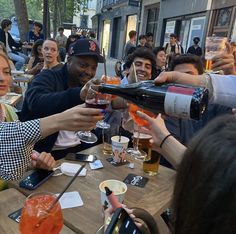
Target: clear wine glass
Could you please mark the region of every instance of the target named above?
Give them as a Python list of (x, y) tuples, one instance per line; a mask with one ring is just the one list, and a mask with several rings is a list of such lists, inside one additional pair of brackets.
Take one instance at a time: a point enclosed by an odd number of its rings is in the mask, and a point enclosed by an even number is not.
[[(103, 94), (99, 93), (96, 88), (96, 86), (91, 86), (88, 91), (85, 102), (86, 103), (86, 107), (89, 108), (106, 109), (110, 102), (110, 96), (112, 95)], [(80, 131), (77, 133), (79, 138), (82, 142), (89, 143), (94, 143), (98, 140), (97, 136), (93, 133), (89, 131)], [(100, 126), (104, 126), (102, 125), (102, 121), (99, 121), (98, 122), (96, 126), (98, 127), (98, 123), (100, 122)], [(100, 127), (102, 128), (106, 128), (106, 126), (104, 125), (105, 127)], [(106, 124), (105, 121), (104, 123)], [(110, 125), (109, 126), (110, 128)]]
[[(144, 110), (133, 104), (129, 104), (129, 114), (135, 123), (137, 127), (137, 131), (136, 129), (137, 134), (134, 133), (133, 140), (133, 148), (129, 148), (127, 149), (127, 153), (134, 157), (135, 159), (139, 159), (143, 160), (146, 156), (148, 154), (144, 151), (139, 149), (139, 148), (140, 128), (148, 125), (147, 121), (139, 117), (136, 112), (139, 111), (144, 112), (150, 116), (153, 117), (155, 117), (156, 116), (152, 113), (148, 111)], [(134, 128), (135, 130), (135, 127)]]

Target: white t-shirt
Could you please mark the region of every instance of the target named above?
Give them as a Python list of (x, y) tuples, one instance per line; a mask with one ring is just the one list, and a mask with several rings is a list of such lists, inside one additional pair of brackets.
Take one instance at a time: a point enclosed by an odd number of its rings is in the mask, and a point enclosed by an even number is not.
[(53, 150), (60, 150), (76, 146), (80, 144), (81, 144), (80, 140), (76, 133), (77, 132), (71, 131), (59, 131), (59, 133), (56, 141), (54, 145)]

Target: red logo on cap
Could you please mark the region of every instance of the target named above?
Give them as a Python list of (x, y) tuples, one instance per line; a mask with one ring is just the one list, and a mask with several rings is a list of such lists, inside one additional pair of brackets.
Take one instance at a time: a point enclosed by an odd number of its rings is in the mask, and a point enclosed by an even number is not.
[(97, 47), (95, 42), (93, 41), (89, 41), (90, 45), (89, 50), (96, 51), (96, 47)]

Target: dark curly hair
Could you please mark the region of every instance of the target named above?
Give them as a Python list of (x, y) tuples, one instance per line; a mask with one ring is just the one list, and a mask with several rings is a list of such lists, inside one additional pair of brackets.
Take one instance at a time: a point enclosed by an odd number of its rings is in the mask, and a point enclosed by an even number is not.
[(140, 47), (136, 49), (135, 48), (134, 52), (129, 55), (126, 61), (125, 66), (126, 67), (130, 68), (135, 58), (138, 57), (150, 60), (152, 65), (152, 75), (155, 71), (156, 67), (156, 61), (155, 56), (151, 49), (150, 49), (146, 47)]

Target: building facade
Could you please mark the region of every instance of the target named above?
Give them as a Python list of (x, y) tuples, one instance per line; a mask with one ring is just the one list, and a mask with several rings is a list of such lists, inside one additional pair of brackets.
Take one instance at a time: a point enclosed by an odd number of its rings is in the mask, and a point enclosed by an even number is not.
[(145, 34), (149, 32), (153, 33), (154, 36), (153, 36), (155, 44), (159, 44), (157, 42), (159, 38), (159, 33), (158, 28), (160, 21), (159, 22), (160, 6), (160, 0), (142, 0), (140, 6), (141, 4), (141, 15), (139, 27), (139, 33), (141, 34)]
[(236, 41), (236, 0), (193, 0), (189, 1), (183, 0), (97, 0), (97, 14), (92, 18), (93, 22), (93, 28), (97, 29), (98, 39), (101, 47), (105, 49), (107, 56), (122, 59), (124, 46), (128, 39), (128, 32), (131, 30), (136, 30), (138, 35), (145, 34), (149, 32), (153, 32), (155, 46), (164, 46), (169, 40), (169, 35), (173, 33), (177, 34), (178, 39), (186, 52), (193, 42), (193, 38), (197, 36), (201, 39), (200, 46), (204, 46), (205, 42), (205, 37), (215, 34), (217, 36), (226, 36), (229, 40)]
[(92, 21), (92, 17), (96, 14), (97, 0), (88, 0), (83, 3), (85, 4), (81, 6), (81, 10), (79, 14), (73, 16), (73, 24), (74, 24), (78, 27), (82, 29), (91, 29), (93, 28)]
[(169, 36), (171, 33), (175, 33), (184, 49), (185, 52), (192, 43), (192, 41), (195, 36), (198, 36), (201, 40), (200, 44), (204, 46), (204, 40), (202, 40), (207, 34), (208, 28), (211, 12), (211, 0), (193, 0), (189, 1), (183, 0), (162, 0), (160, 4), (160, 12), (158, 30), (159, 34), (157, 38), (157, 42), (161, 45), (165, 45), (169, 40)]
[(103, 47), (107, 56), (109, 57), (121, 59), (123, 56), (123, 52), (125, 43), (129, 40), (128, 35), (129, 31), (138, 29), (138, 20), (140, 8), (139, 7), (139, 0), (128, 1), (126, 0), (102, 0), (97, 2), (97, 14), (93, 18), (93, 27), (97, 29), (98, 40), (102, 49)]
[(221, 36), (228, 37), (229, 40), (234, 41), (236, 42), (236, 1), (234, 0), (214, 0), (212, 1), (211, 14), (211, 21), (209, 29), (208, 34), (209, 35), (215, 34), (217, 36)]

